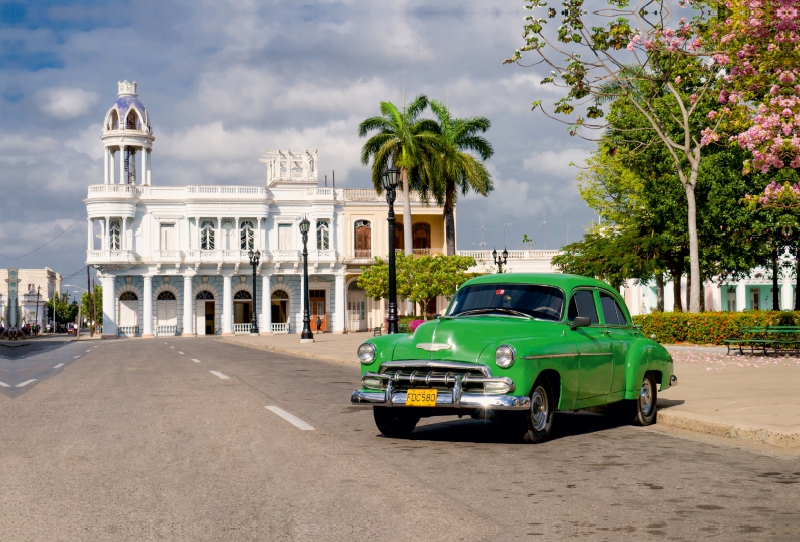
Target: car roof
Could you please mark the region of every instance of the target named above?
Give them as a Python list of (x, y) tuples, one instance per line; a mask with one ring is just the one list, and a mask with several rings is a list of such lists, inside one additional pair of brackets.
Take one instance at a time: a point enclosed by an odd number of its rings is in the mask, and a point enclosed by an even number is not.
[(577, 287), (598, 287), (615, 292), (615, 289), (608, 284), (599, 280), (592, 278), (578, 275), (555, 273), (505, 273), (501, 274), (493, 274), (483, 275), (469, 280), (463, 285), (484, 284), (513, 283), (532, 284), (550, 285), (558, 287), (568, 292)]

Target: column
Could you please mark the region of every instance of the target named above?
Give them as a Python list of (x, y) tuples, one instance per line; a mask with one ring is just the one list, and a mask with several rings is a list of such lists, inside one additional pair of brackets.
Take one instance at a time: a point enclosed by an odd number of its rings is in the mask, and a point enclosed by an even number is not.
[(109, 149), (106, 147), (104, 147), (104, 184), (109, 184)]
[(125, 177), (125, 146), (120, 144), (120, 149), (119, 172), (119, 184), (124, 184), (128, 181)]
[(333, 332), (341, 334), (345, 332), (346, 302), (345, 277), (344, 273), (340, 273), (335, 276), (335, 293), (336, 297), (335, 310), (335, 314)]
[(102, 245), (103, 250), (110, 250), (110, 238), (109, 240), (110, 232), (110, 217), (106, 215), (104, 222), (104, 232), (103, 236)]
[(746, 309), (746, 288), (744, 280), (740, 280), (736, 285), (736, 311), (741, 312)]
[(147, 160), (146, 179), (146, 183), (149, 187), (151, 184), (151, 149), (146, 150)]
[(184, 281), (183, 302), (183, 327), (182, 336), (196, 336), (193, 332), (193, 321), (192, 276), (187, 274), (183, 276)]
[(223, 326), (222, 335), (233, 335), (232, 320), (232, 277), (229, 275), (223, 275), (223, 302), (222, 325)]
[(91, 218), (87, 218), (88, 229), (87, 236), (87, 251), (93, 250), (92, 236), (93, 230), (93, 219)]
[(146, 185), (146, 180), (147, 154), (144, 147), (142, 147), (141, 152), (141, 162), (140, 185)]
[(143, 276), (144, 286), (144, 296), (143, 305), (144, 317), (143, 338), (154, 338), (153, 329), (153, 299), (152, 276), (148, 275)]
[(262, 289), (261, 293), (262, 307), (262, 314), (259, 321), (260, 335), (272, 335), (271, 320), (271, 275), (265, 274), (262, 278)]
[(780, 308), (783, 310), (792, 310), (794, 305), (793, 302), (793, 293), (792, 284), (788, 282), (784, 282), (779, 285), (780, 289)]
[(120, 250), (128, 250), (127, 241), (127, 217), (122, 216), (122, 226), (120, 242)]
[(103, 291), (102, 301), (103, 307), (103, 327), (102, 338), (117, 338), (116, 311), (115, 275), (103, 275), (101, 280)]

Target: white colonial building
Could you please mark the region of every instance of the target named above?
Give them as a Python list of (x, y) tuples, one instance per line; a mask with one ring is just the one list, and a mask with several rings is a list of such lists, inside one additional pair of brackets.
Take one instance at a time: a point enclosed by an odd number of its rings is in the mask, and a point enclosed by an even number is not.
[(26, 324), (37, 324), (44, 327), (47, 321), (47, 304), (56, 292), (61, 292), (62, 275), (47, 267), (43, 269), (20, 269), (16, 268), (0, 269), (0, 323), (3, 327), (18, 326)]
[[(150, 158), (155, 138), (149, 114), (137, 96), (136, 83), (120, 82), (118, 97), (104, 118), (102, 137), (105, 152), (103, 184), (89, 185), (86, 203), (88, 215), (87, 264), (97, 268), (103, 285), (103, 336), (195, 335), (249, 333), (255, 285), (247, 251), (260, 250), (261, 259), (256, 270), (256, 312), (261, 333), (293, 333), (302, 330), (302, 245), (299, 225), (304, 216), (312, 223), (309, 235), (309, 286), (312, 329), (316, 331), (318, 317), (323, 331), (365, 330), (383, 323), (385, 303), (372, 301), (355, 285), (362, 266), (388, 253), (387, 203), (371, 189), (347, 189), (321, 186), (317, 152), (270, 151), (260, 159), (266, 165), (265, 179), (250, 186), (155, 186)], [(441, 207), (423, 205), (412, 197), (413, 248), (415, 252), (440, 252), (445, 245)], [(402, 194), (396, 203), (398, 214), (398, 248), (402, 248)]]

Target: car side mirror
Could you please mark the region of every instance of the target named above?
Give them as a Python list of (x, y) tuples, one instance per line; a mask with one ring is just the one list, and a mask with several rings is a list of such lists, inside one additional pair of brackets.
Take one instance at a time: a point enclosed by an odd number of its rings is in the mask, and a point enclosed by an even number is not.
[(584, 327), (589, 327), (591, 324), (591, 320), (589, 317), (585, 317), (577, 316), (571, 324), (570, 329), (574, 331), (579, 328)]

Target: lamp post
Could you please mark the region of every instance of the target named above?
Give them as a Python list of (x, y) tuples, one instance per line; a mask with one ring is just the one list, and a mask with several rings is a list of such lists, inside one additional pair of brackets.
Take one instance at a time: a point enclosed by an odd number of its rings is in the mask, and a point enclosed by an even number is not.
[(494, 259), (494, 263), (498, 266), (498, 273), (503, 273), (503, 267), (507, 262), (508, 252), (505, 248), (500, 258), (495, 248), (492, 253)]
[(253, 334), (258, 335), (259, 332), (257, 320), (257, 283), (256, 272), (259, 262), (261, 254), (258, 250), (254, 252), (251, 248), (248, 253), (249, 258), (252, 269), (253, 300), (251, 313), (251, 328), (250, 333)]
[[(40, 300), (40, 286), (38, 286), (37, 289), (37, 296), (36, 313), (34, 325), (38, 327), (38, 312)], [(37, 334), (36, 331), (35, 334)]]
[(395, 244), (395, 215), (393, 206), (396, 196), (396, 189), (399, 183), (400, 171), (393, 167), (384, 170), (382, 176), (382, 184), (386, 194), (386, 199), (389, 206), (388, 219), (389, 250), (388, 261), (388, 327), (387, 334), (393, 334), (398, 333), (398, 319), (396, 285)]
[(314, 340), (310, 325), (309, 297), (308, 278), (308, 254), (307, 245), (310, 223), (305, 216), (299, 226), (301, 231), (303, 246), (303, 271), (304, 275), (303, 292), (303, 327), (301, 335), (301, 342), (313, 342)]

